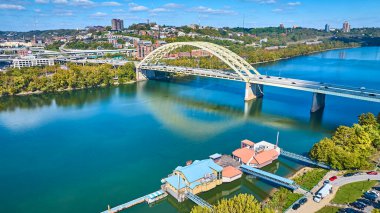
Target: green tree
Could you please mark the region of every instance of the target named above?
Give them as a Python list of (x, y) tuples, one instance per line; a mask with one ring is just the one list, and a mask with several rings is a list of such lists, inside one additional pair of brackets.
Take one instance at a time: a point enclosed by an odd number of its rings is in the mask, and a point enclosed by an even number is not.
[(378, 123), (374, 115), (375, 114), (369, 113), (364, 113), (359, 116), (359, 124), (362, 125), (370, 125), (377, 126), (378, 124)]

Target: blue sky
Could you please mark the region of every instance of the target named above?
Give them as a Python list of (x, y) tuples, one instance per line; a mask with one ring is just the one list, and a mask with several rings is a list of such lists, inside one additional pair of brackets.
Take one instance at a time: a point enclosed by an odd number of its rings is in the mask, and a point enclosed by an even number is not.
[(243, 18), (246, 27), (254, 27), (277, 26), (281, 23), (290, 27), (294, 25), (306, 27), (322, 28), (327, 22), (333, 27), (340, 28), (345, 20), (349, 21), (352, 27), (380, 27), (380, 19), (379, 14), (380, 0), (189, 0), (185, 1), (173, 0), (84, 0), (0, 0), (0, 30), (10, 30), (21, 31), (66, 28), (76, 29), (91, 25), (109, 25), (112, 18), (122, 18), (126, 26), (132, 23), (144, 22), (148, 19), (152, 22), (163, 24), (180, 26), (194, 23), (218, 27), (225, 26), (235, 27), (243, 25)]

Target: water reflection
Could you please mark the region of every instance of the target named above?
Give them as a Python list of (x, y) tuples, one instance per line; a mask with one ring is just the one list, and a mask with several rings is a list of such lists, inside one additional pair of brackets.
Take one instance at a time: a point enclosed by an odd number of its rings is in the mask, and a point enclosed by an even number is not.
[(168, 128), (182, 135), (190, 137), (196, 135), (199, 137), (209, 137), (219, 134), (224, 131), (247, 122), (255, 124), (269, 126), (280, 130), (285, 129), (297, 128), (308, 131), (327, 131), (322, 125), (322, 113), (315, 114), (311, 114), (310, 122), (302, 121), (279, 115), (263, 113), (263, 104), (265, 98), (247, 102), (242, 101), (240, 106), (236, 106), (203, 100), (201, 98), (185, 96), (181, 95), (181, 87), (185, 86), (188, 87), (188, 81), (193, 80), (185, 78), (178, 82), (165, 82), (159, 81), (141, 82), (134, 84), (117, 87), (100, 88), (57, 93), (51, 93), (25, 96), (5, 97), (1, 98), (0, 107), (0, 119), (3, 124), (9, 128), (19, 129), (24, 127), (31, 128), (54, 118), (69, 116), (64, 113), (68, 111), (58, 109), (77, 109), (75, 115), (84, 115), (89, 113), (90, 107), (85, 107), (96, 103), (107, 102), (113, 98), (119, 98), (125, 107), (131, 107), (124, 102), (130, 102), (131, 99), (136, 98), (140, 100), (140, 104), (147, 108), (151, 114)]

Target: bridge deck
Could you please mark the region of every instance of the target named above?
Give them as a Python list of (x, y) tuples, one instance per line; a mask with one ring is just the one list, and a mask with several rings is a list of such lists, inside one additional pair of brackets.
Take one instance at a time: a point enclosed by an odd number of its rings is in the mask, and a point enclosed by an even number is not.
[[(250, 83), (259, 84), (278, 87), (299, 90), (343, 97), (362, 100), (380, 103), (380, 91), (363, 88), (352, 87), (326, 83), (302, 80), (298, 79), (287, 78), (272, 76), (255, 75), (247, 77)], [(156, 71), (178, 73), (215, 78), (232, 80), (239, 81), (244, 81), (244, 79), (234, 72), (228, 71), (194, 68), (183, 67), (160, 65), (142, 65), (140, 69), (147, 70), (152, 70)]]

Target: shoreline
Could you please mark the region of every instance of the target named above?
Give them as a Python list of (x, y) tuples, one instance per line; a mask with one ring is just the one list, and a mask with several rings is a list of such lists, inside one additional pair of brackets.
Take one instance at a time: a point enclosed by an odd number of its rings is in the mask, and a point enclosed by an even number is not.
[(121, 84), (119, 83), (114, 83), (113, 85), (103, 86), (100, 85), (95, 87), (74, 88), (69, 88), (55, 91), (49, 92), (40, 91), (36, 91), (30, 92), (32, 91), (27, 92), (23, 92), (12, 95), (8, 95), (4, 96), (0, 95), (0, 98), (9, 97), (21, 96), (36, 95), (50, 93), (57, 93), (73, 91), (88, 89), (97, 88), (103, 88), (111, 86), (115, 86), (124, 85), (135, 83), (137, 82), (137, 80), (133, 80)]
[[(286, 176), (285, 177), (292, 180), (297, 177), (313, 169), (312, 167), (306, 166), (302, 166), (293, 173), (291, 173)], [(264, 203), (267, 203), (272, 195), (279, 189), (277, 188), (272, 188), (274, 189), (270, 190), (267, 197), (260, 202)]]

